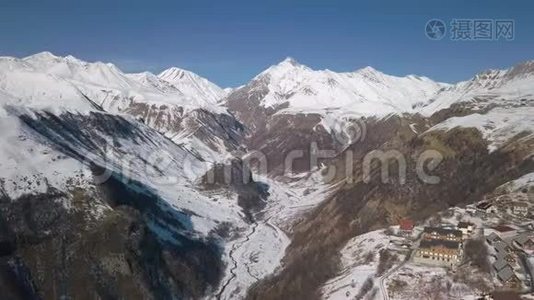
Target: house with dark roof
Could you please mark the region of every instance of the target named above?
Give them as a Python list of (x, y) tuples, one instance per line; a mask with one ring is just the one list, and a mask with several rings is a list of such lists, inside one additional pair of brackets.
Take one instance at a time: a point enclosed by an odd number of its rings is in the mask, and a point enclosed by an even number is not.
[(531, 233), (527, 232), (523, 232), (516, 236), (513, 240), (516, 243), (521, 247), (530, 241), (532, 241), (534, 235)]
[(502, 234), (512, 234), (517, 230), (507, 225), (505, 225), (501, 224), (503, 225), (498, 225), (492, 228)]
[(534, 233), (526, 232), (520, 234), (516, 237), (513, 240), (514, 245), (515, 245), (520, 248), (524, 251), (528, 253), (533, 253), (534, 251)]
[(514, 291), (495, 291), (491, 293), (492, 294), (487, 296), (491, 298), (485, 298), (483, 299), (502, 300), (521, 300), (520, 294)]
[(504, 285), (505, 286), (509, 288), (517, 288), (521, 286), (521, 282), (517, 276), (516, 275), (511, 266), (508, 265), (503, 268), (497, 273), (497, 277)]
[(476, 206), (477, 210), (487, 213), (495, 213), (497, 210), (495, 206), (492, 203), (488, 202), (481, 202)]
[(492, 245), (497, 242), (502, 241), (502, 239), (494, 232), (491, 233), (491, 234), (486, 237), (486, 242), (487, 240), (488, 244)]
[(506, 242), (502, 241), (499, 241), (493, 244), (494, 247), (496, 252), (501, 255), (506, 255), (506, 254), (511, 252), (512, 250), (512, 249)]
[(507, 262), (503, 256), (501, 256), (497, 258), (497, 259), (493, 264), (493, 266), (496, 272), (500, 271), (501, 270), (507, 266), (510, 266), (508, 262)]
[(457, 229), (461, 231), (464, 236), (465, 237), (469, 236), (473, 231), (475, 226), (473, 223), (467, 222), (459, 222), (457, 226)]
[(502, 281), (502, 282), (506, 282), (510, 280), (515, 274), (511, 266), (507, 265), (508, 266), (503, 267), (497, 274), (498, 279)]
[(423, 231), (423, 237), (421, 237), (425, 240), (439, 240), (452, 241), (461, 242), (463, 239), (463, 235), (462, 231), (453, 229), (447, 229), (439, 227), (425, 227)]

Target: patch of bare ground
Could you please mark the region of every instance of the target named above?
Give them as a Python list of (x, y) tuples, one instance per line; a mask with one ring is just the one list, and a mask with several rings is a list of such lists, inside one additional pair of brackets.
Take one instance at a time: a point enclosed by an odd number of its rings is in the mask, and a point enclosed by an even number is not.
[(451, 277), (454, 283), (463, 284), (475, 291), (486, 292), (490, 291), (492, 286), (492, 279), (490, 274), (481, 272), (480, 271), (469, 266), (463, 265), (456, 270), (454, 274), (451, 274)]
[(467, 263), (476, 268), (480, 270), (481, 272), (489, 274), (491, 271), (491, 267), (490, 263), (488, 259), (488, 249), (484, 240), (482, 239), (470, 239), (465, 242), (465, 256)]
[(398, 263), (398, 256), (390, 251), (386, 249), (382, 249), (379, 253), (379, 262), (377, 266), (377, 270), (375, 276), (379, 277), (385, 274), (385, 272), (389, 270), (397, 261)]

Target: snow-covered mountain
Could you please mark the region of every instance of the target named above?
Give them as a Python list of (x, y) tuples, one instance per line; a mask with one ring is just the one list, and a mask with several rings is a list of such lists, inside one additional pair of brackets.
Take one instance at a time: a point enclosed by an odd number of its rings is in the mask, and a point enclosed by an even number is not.
[(447, 84), (435, 82), (428, 78), (415, 76), (397, 77), (384, 74), (370, 67), (363, 68), (354, 72), (337, 73), (329, 70), (313, 70), (299, 63), (292, 58), (288, 58), (278, 64), (270, 67), (258, 75), (248, 84), (229, 95), (228, 101), (234, 101), (235, 95), (245, 91), (250, 94), (261, 93), (258, 105), (268, 108), (281, 108), (282, 113), (306, 113), (325, 112), (337, 109), (365, 116), (374, 115), (385, 115), (392, 113), (413, 112), (415, 104), (424, 99), (428, 99), (441, 89), (448, 86)]
[(125, 74), (112, 64), (99, 62), (89, 63), (70, 56), (60, 57), (47, 52), (43, 52), (22, 59), (7, 57), (0, 57), (0, 90), (16, 99), (14, 105), (43, 109), (74, 112), (105, 111), (111, 113), (125, 113), (133, 116), (160, 132), (191, 149), (195, 148), (215, 160), (222, 158), (226, 153), (237, 149), (241, 127), (218, 101), (225, 93), (222, 89), (205, 79), (190, 72), (173, 68), (162, 73), (162, 78), (148, 72), (136, 74)]
[(159, 78), (175, 87), (184, 93), (192, 97), (205, 100), (210, 105), (212, 105), (224, 97), (228, 91), (227, 89), (223, 89), (206, 79), (201, 77), (194, 73), (186, 70), (175, 67), (162, 71), (158, 76)]
[[(48, 52), (43, 52), (21, 59), (10, 57), (0, 57), (0, 63), (1, 89), (24, 101), (28, 105), (34, 105), (41, 106), (53, 103), (55, 107), (66, 105), (66, 107), (83, 111), (86, 105), (81, 104), (89, 102), (98, 106), (107, 111), (122, 112), (133, 103), (143, 103), (153, 105), (167, 105), (178, 106), (187, 111), (202, 108), (218, 113), (224, 112), (224, 108), (217, 105), (218, 97), (211, 91), (218, 91), (223, 95), (222, 89), (200, 77), (188, 72), (187, 82), (182, 85), (174, 85), (148, 72), (137, 74), (125, 74), (112, 64), (99, 62), (89, 63), (70, 56), (62, 57), (56, 56)], [(199, 90), (204, 86), (209, 90), (204, 93), (198, 92), (193, 86)], [(68, 98), (70, 103), (61, 103), (63, 98)]]
[[(72, 295), (85, 294), (94, 297), (119, 293), (126, 297), (145, 299), (198, 298), (218, 288), (234, 239), (229, 233), (248, 229), (252, 207), (243, 208), (239, 202), (244, 188), (249, 202), (262, 197), (264, 188), (251, 181), (243, 182), (239, 190), (230, 183), (208, 190), (201, 185), (203, 177), (217, 164), (226, 164), (229, 152), (240, 146), (241, 125), (213, 100), (193, 98), (152, 74), (125, 74), (111, 64), (83, 62), (72, 57), (57, 57), (47, 52), (21, 59), (6, 57), (0, 59), (0, 167), (3, 171), (0, 177), (0, 250), (2, 254), (0, 265), (0, 289), (16, 298), (22, 289), (26, 298), (56, 298), (56, 284), (48, 281), (51, 277), (39, 277), (35, 275), (43, 268), (54, 274), (61, 272), (62, 293)], [(270, 270), (271, 266), (259, 260), (260, 267)], [(44, 258), (47, 253), (59, 253), (49, 260)], [(237, 163), (233, 163), (240, 170), (248, 170)], [(16, 274), (6, 281), (4, 274)], [(280, 257), (276, 248), (272, 256)], [(94, 274), (79, 270), (96, 270)], [(78, 289), (83, 281), (84, 291)]]
[(475, 75), (472, 79), (455, 84), (440, 91), (424, 105), (419, 108), (419, 113), (434, 120), (436, 124), (427, 131), (448, 130), (459, 127), (468, 128), (476, 128), (488, 142), (489, 151), (493, 151), (504, 145), (511, 140), (522, 135), (527, 138), (533, 136), (534, 126), (534, 113), (532, 109), (534, 105), (534, 61), (529, 61), (504, 70), (488, 70)]
[[(534, 63), (524, 63), (508, 70), (484, 72), (467, 81), (451, 85), (412, 75), (401, 77), (386, 75), (370, 67), (351, 72), (338, 73), (328, 70), (313, 70), (289, 58), (263, 71), (243, 86), (225, 90), (188, 71), (173, 67), (157, 75), (150, 73), (126, 74), (110, 63), (85, 62), (71, 56), (61, 57), (45, 52), (24, 58), (0, 57), (0, 170), (0, 252), (13, 260), (17, 255), (26, 269), (10, 262), (8, 274), (24, 274), (16, 283), (33, 280), (44, 298), (56, 298), (56, 286), (67, 286), (69, 295), (79, 295), (78, 285), (94, 292), (94, 298), (122, 293), (131, 298), (241, 298), (253, 286), (251, 299), (309, 298), (330, 278), (336, 278), (335, 258), (347, 243), (368, 230), (389, 225), (402, 217), (427, 215), (447, 206), (475, 201), (501, 183), (534, 171), (531, 161), (534, 147)], [(379, 181), (366, 185), (361, 180), (343, 181), (351, 170), (357, 178), (364, 154), (376, 149), (385, 151), (395, 149), (412, 158), (429, 148), (444, 151), (444, 161), (437, 170), (443, 184), (427, 186), (409, 174), (405, 184), (382, 185)], [(296, 149), (304, 155), (295, 161), (292, 174), (255, 174), (246, 182), (204, 184), (212, 169), (217, 180), (224, 177), (222, 165), (231, 165), (230, 174), (251, 175), (246, 162), (254, 154), (245, 150), (262, 150), (270, 169), (284, 170), (286, 154)], [(311, 143), (331, 154), (318, 167), (310, 164)], [(330, 182), (325, 175), (333, 165), (336, 175)], [(350, 138), (355, 122), (360, 132)], [(105, 173), (110, 178), (102, 184), (98, 182)], [(44, 270), (53, 275), (34, 276)], [(75, 272), (90, 269), (96, 274)], [(353, 162), (344, 160), (349, 151)], [(0, 290), (4, 281), (0, 271)]]
[(490, 106), (514, 106), (527, 105), (527, 101), (533, 97), (534, 93), (534, 61), (529, 61), (517, 65), (508, 69), (500, 70), (488, 70), (475, 75), (472, 79), (449, 86), (445, 88), (428, 100), (428, 103), (419, 108), (419, 112), (427, 117), (440, 110), (448, 108), (456, 104), (461, 104), (473, 110), (481, 110)]

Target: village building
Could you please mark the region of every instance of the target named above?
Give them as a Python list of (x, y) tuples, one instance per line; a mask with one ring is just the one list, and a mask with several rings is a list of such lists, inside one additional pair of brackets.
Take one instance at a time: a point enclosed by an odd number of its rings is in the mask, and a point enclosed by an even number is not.
[(457, 226), (457, 229), (461, 231), (464, 237), (465, 238), (472, 234), (474, 230), (474, 224), (467, 222), (459, 222)]
[(414, 257), (414, 262), (419, 263), (437, 266), (449, 267), (453, 267), (460, 263), (462, 254), (461, 243), (456, 241), (432, 239), (428, 240), (422, 239)]
[(467, 206), (465, 209), (465, 212), (471, 215), (474, 215), (476, 212), (476, 208), (471, 206)]
[(503, 268), (497, 273), (497, 278), (502, 282), (504, 286), (511, 288), (516, 288), (522, 284), (514, 272), (511, 266), (508, 265)]
[(528, 253), (534, 253), (534, 234), (532, 233), (525, 232), (520, 234), (516, 237), (513, 240), (514, 245), (515, 245), (520, 248), (524, 251)]
[(399, 228), (402, 234), (403, 233), (410, 234), (413, 230), (415, 225), (414, 221), (413, 221), (409, 219), (404, 219), (399, 222)]
[(496, 272), (498, 272), (507, 266), (509, 266), (509, 264), (504, 258), (504, 256), (499, 256), (501, 257), (497, 257), (497, 259), (493, 264), (493, 266)]
[(486, 237), (488, 244), (492, 245), (497, 242), (502, 241), (504, 241), (494, 232), (491, 233), (491, 234)]
[(516, 234), (517, 236), (517, 229), (514, 228), (510, 226), (503, 224), (493, 227), (493, 229), (498, 233), (501, 238), (506, 239), (514, 237)]
[(528, 207), (529, 208), (527, 203), (523, 202), (517, 202), (517, 201), (512, 203), (512, 213), (516, 215), (523, 216), (527, 216), (529, 211)]
[(487, 213), (495, 213), (497, 212), (497, 208), (491, 203), (487, 202), (481, 202), (476, 206), (477, 210)]
[(453, 229), (448, 229), (437, 227), (425, 227), (423, 233), (422, 239), (427, 240), (438, 240), (449, 241), (462, 242), (463, 238), (463, 236), (462, 231)]
[(495, 242), (493, 246), (494, 246), (496, 252), (501, 255), (504, 255), (511, 252), (512, 250), (512, 249), (506, 242), (502, 241), (497, 241), (499, 242)]

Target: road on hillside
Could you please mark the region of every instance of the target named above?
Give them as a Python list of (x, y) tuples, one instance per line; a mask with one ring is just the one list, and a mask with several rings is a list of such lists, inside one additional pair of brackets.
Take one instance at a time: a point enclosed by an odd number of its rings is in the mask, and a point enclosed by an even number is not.
[(385, 286), (385, 281), (388, 277), (394, 273), (407, 263), (411, 258), (413, 250), (411, 249), (410, 249), (405, 258), (400, 264), (395, 267), (391, 269), (382, 276), (380, 277), (379, 282), (379, 286), (384, 300), (389, 300), (389, 296), (387, 292), (387, 290)]

